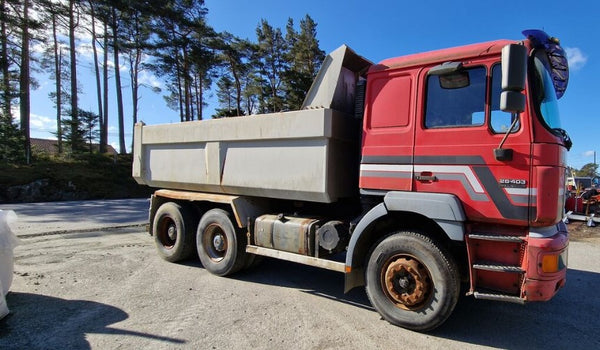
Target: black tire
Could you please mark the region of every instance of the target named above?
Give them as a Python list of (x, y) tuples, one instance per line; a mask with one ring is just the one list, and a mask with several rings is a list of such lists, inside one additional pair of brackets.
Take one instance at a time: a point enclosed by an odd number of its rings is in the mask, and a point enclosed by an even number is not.
[(173, 202), (168, 202), (161, 205), (156, 212), (153, 222), (153, 228), (152, 232), (159, 255), (165, 260), (172, 262), (180, 261), (191, 257), (195, 251), (195, 228), (197, 220), (187, 208)]
[(246, 244), (246, 236), (239, 230), (237, 230), (232, 221), (230, 213), (221, 209), (211, 209), (203, 215), (198, 226), (196, 237), (197, 252), (204, 268), (214, 275), (223, 276), (232, 274), (244, 268), (248, 260), (248, 255), (245, 250)]
[(380, 241), (369, 256), (366, 271), (366, 291), (370, 301), (375, 308), (388, 322), (401, 327), (418, 331), (429, 331), (441, 325), (451, 314), (458, 300), (460, 289), (460, 281), (456, 264), (453, 258), (445, 249), (423, 234), (416, 232), (406, 231), (393, 234)]

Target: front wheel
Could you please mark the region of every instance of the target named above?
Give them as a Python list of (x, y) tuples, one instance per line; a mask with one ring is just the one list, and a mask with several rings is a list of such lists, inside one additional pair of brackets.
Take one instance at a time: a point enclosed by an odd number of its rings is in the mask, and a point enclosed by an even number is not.
[(387, 237), (377, 244), (368, 259), (366, 274), (366, 289), (368, 297), (375, 308), (388, 322), (409, 329), (420, 331), (432, 330), (442, 324), (452, 312), (458, 300), (460, 288), (458, 270), (452, 256), (442, 247), (426, 236), (418, 232), (402, 231)]

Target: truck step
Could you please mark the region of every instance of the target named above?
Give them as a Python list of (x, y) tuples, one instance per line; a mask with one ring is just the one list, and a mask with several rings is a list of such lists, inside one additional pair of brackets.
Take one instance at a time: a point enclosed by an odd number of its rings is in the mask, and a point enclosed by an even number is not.
[(525, 299), (517, 296), (505, 294), (496, 293), (488, 292), (481, 292), (475, 291), (473, 294), (476, 299), (481, 299), (498, 301), (515, 303), (520, 304), (525, 304)]
[(498, 264), (490, 262), (479, 262), (474, 264), (473, 265), (473, 269), (483, 270), (490, 271), (498, 272), (519, 273), (524, 273), (524, 270), (519, 266), (506, 265)]
[(494, 241), (503, 242), (510, 242), (521, 243), (525, 241), (522, 237), (516, 236), (495, 235), (478, 233), (468, 234), (469, 239), (480, 240)]

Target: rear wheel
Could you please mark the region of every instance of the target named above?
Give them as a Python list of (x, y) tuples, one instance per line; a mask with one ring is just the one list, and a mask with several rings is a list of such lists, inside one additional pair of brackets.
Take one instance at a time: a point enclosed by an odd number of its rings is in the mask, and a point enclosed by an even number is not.
[(194, 252), (194, 242), (195, 236), (194, 231), (196, 220), (187, 208), (173, 202), (168, 202), (161, 205), (157, 211), (154, 218), (152, 232), (159, 255), (164, 259), (171, 262), (175, 262), (189, 258)]
[(382, 240), (373, 250), (368, 260), (366, 274), (366, 291), (371, 302), (377, 311), (390, 323), (406, 328), (419, 331), (426, 331), (436, 328), (444, 322), (452, 312), (458, 300), (460, 285), (457, 267), (451, 255), (442, 247), (421, 233), (407, 231), (396, 233)]
[(227, 211), (220, 209), (211, 209), (203, 215), (198, 226), (196, 237), (197, 250), (201, 261), (206, 270), (213, 274), (221, 276), (232, 274), (245, 267), (248, 258), (245, 249), (245, 236), (241, 231), (236, 229), (231, 219), (231, 215)]

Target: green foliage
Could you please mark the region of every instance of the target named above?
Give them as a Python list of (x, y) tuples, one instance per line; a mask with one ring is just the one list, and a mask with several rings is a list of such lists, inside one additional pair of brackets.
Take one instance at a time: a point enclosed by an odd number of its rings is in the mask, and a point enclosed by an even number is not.
[[(316, 24), (308, 14), (300, 20), (298, 29), (289, 19), (285, 32), (263, 20), (257, 25), (255, 41), (238, 38), (226, 32), (218, 33), (207, 23), (208, 10), (203, 0), (151, 0), (136, 2), (121, 0), (56, 1), (38, 0), (0, 0), (0, 108), (5, 117), (0, 121), (1, 151), (0, 162), (19, 162), (28, 148), (23, 139), (29, 135), (29, 98), (25, 91), (38, 85), (28, 71), (47, 71), (54, 82), (54, 90), (48, 94), (56, 105), (57, 137), (65, 142), (65, 152), (70, 155), (90, 151), (89, 145), (97, 138), (100, 127), (101, 143), (106, 146), (108, 131), (106, 110), (109, 106), (108, 61), (109, 52), (117, 67), (120, 56), (129, 67), (133, 122), (137, 119), (138, 88), (141, 84), (137, 76), (143, 69), (150, 69), (165, 80), (164, 98), (170, 108), (179, 111), (180, 121), (201, 119), (206, 97), (211, 95), (209, 90), (215, 87), (220, 106), (214, 117), (238, 116), (299, 109), (324, 57), (318, 46)], [(78, 84), (75, 36), (85, 31), (93, 35), (93, 49), (99, 44), (104, 50), (104, 64), (99, 63), (95, 53), (94, 58), (98, 104), (98, 113), (79, 110), (78, 104)], [(124, 110), (117, 68), (115, 72), (120, 148), (124, 150), (124, 134), (128, 127), (123, 120)], [(11, 117), (13, 107), (21, 107), (21, 124), (16, 126)], [(44, 52), (27, 48), (34, 44), (44, 47)], [(102, 91), (99, 68), (104, 65)], [(61, 50), (66, 44), (67, 39), (70, 50)]]
[(100, 132), (97, 128), (100, 120), (100, 116), (94, 112), (82, 110), (80, 108), (79, 117), (79, 121), (82, 129), (84, 133), (83, 135), (86, 141), (89, 152), (92, 153), (93, 149), (93, 143), (99, 139)]
[(285, 70), (289, 69), (289, 64), (285, 57), (288, 47), (287, 43), (282, 34), (280, 28), (273, 28), (264, 18), (256, 30), (258, 47), (256, 63), (259, 74), (262, 91), (259, 108), (262, 113), (284, 111), (283, 78)]
[[(61, 133), (63, 143), (70, 149), (70, 153), (75, 154), (84, 152), (93, 153), (92, 144), (98, 140), (100, 131), (97, 129), (100, 116), (93, 112), (79, 109), (78, 117), (76, 121), (71, 117), (66, 118), (61, 121), (62, 124)], [(55, 136), (59, 136), (58, 132)]]
[(152, 30), (155, 34), (155, 40), (152, 53), (155, 58), (154, 64), (150, 65), (156, 74), (166, 79), (169, 96), (166, 100), (169, 107), (179, 111), (181, 121), (187, 121), (202, 118), (202, 109), (204, 105), (203, 94), (204, 89), (211, 84), (212, 70), (215, 66), (216, 60), (212, 49), (209, 45), (216, 35), (213, 29), (207, 25), (205, 18), (208, 11), (204, 6), (204, 1), (198, 0), (170, 0), (155, 3), (150, 7), (153, 12)]
[(237, 98), (236, 91), (236, 87), (234, 83), (228, 75), (223, 75), (217, 82), (217, 97), (220, 103), (226, 110), (230, 111), (234, 111), (235, 115), (240, 115), (241, 111), (237, 111), (236, 104)]
[(23, 152), (24, 140), (23, 135), (16, 124), (12, 120), (10, 116), (6, 117), (0, 110), (0, 163), (20, 163), (25, 161), (25, 153)]
[(221, 107), (215, 117), (223, 117), (223, 111), (236, 111), (236, 115), (249, 115), (256, 112), (265, 113), (300, 109), (306, 94), (318, 72), (325, 55), (319, 46), (316, 36), (316, 23), (307, 14), (300, 22), (300, 31), (295, 30), (293, 19), (288, 20), (285, 38), (280, 29), (272, 27), (265, 19), (256, 28), (257, 44), (237, 38), (228, 32), (221, 33), (214, 44), (218, 52), (219, 65), (222, 69), (221, 78), (217, 84), (217, 96)]
[(211, 117), (214, 119), (225, 118), (229, 117), (233, 117), (238, 116), (237, 111), (232, 109), (216, 109), (215, 114)]
[(598, 171), (598, 164), (590, 163), (586, 163), (580, 170), (576, 172), (577, 176), (584, 177), (597, 177), (599, 176)]
[(47, 181), (48, 185), (42, 192), (43, 197), (38, 200), (63, 200), (60, 192), (71, 192), (76, 199), (97, 199), (143, 197), (149, 196), (152, 191), (150, 187), (138, 185), (131, 176), (132, 155), (121, 155), (117, 156), (93, 154), (83, 154), (69, 159), (38, 159), (30, 165), (12, 165), (0, 163), (0, 202), (9, 187), (25, 185), (43, 179)]
[(317, 74), (321, 64), (325, 57), (325, 53), (319, 48), (319, 44), (316, 38), (316, 22), (307, 14), (300, 22), (300, 30), (298, 33), (294, 28), (292, 19), (288, 20), (286, 39), (289, 41), (289, 49), (286, 58), (290, 64), (290, 68), (284, 75), (286, 101), (288, 109), (293, 110), (300, 109), (306, 94), (310, 88), (313, 80)]

